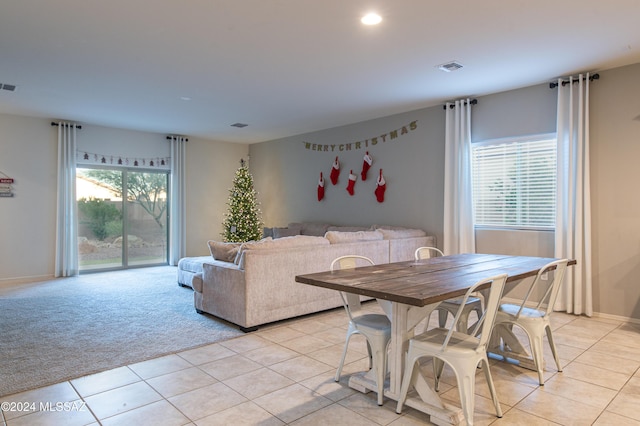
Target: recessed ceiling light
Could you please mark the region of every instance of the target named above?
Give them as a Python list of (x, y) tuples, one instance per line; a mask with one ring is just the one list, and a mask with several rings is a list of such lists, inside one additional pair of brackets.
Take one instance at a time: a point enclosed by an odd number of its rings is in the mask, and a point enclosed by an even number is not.
[(463, 65), (455, 61), (451, 61), (451, 62), (435, 66), (442, 71), (446, 72), (450, 72), (455, 71), (463, 67)]
[(238, 123), (240, 122), (236, 123), (235, 123), (231, 125), (232, 127), (243, 128), (248, 126), (248, 124), (242, 123)]
[(365, 25), (375, 25), (379, 24), (382, 20), (381, 16), (375, 13), (369, 13), (361, 18), (361, 22)]
[(185, 96), (181, 96), (180, 99), (184, 101), (190, 101), (191, 99), (191, 97)]
[(0, 83), (0, 90), (4, 90), (12, 92), (16, 91), (17, 87), (16, 85), (10, 84), (6, 84)]

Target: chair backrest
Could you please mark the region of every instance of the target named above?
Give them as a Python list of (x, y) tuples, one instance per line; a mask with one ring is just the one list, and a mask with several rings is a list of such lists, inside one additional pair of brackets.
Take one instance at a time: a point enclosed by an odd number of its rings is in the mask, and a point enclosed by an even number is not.
[[(535, 309), (544, 312), (544, 317), (547, 317), (553, 311), (553, 307), (557, 298), (559, 291), (568, 263), (568, 259), (560, 259), (547, 264), (539, 271), (528, 290), (520, 305), (520, 307), (516, 315), (516, 320), (527, 305), (535, 303)], [(536, 300), (532, 300), (538, 293), (533, 291), (547, 279), (543, 279), (551, 270), (553, 273), (553, 282), (550, 283), (543, 295)]]
[[(473, 329), (469, 334), (475, 337), (480, 330), (480, 337), (478, 340), (478, 345), (475, 351), (485, 351), (494, 325), (499, 303), (502, 297), (503, 292), (508, 275), (505, 273), (478, 281), (473, 286), (469, 288), (465, 294), (453, 321), (453, 324), (457, 324), (464, 310), (467, 299), (476, 291), (478, 287), (486, 283), (491, 283), (489, 290), (489, 296), (485, 300), (484, 311)], [(455, 331), (455, 327), (451, 327), (443, 343), (442, 352), (446, 351), (447, 347), (452, 335)]]
[(442, 251), (435, 247), (428, 247), (424, 246), (426, 247), (421, 247), (417, 248), (414, 254), (415, 260), (425, 259), (438, 256), (444, 256), (444, 253)]
[[(357, 255), (344, 255), (346, 256), (341, 256), (333, 260), (330, 266), (330, 270), (333, 271), (337, 269), (351, 269), (360, 266), (367, 266), (374, 265), (374, 262), (368, 257)], [(360, 296), (352, 293), (340, 292), (340, 294), (345, 309), (351, 321), (353, 318), (353, 314), (361, 309)]]

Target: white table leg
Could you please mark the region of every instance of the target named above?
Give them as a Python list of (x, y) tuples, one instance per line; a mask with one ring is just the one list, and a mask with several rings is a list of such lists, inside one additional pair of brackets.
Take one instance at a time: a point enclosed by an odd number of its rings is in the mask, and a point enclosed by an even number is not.
[(504, 324), (495, 325), (488, 347), (488, 356), (494, 359), (500, 359), (504, 361), (511, 362), (529, 370), (538, 371), (531, 354), (523, 346), (517, 337), (509, 327)]
[[(388, 316), (390, 307), (392, 328), (389, 358), (389, 388), (385, 390), (385, 396), (396, 401), (399, 396), (404, 369), (405, 359), (409, 340), (413, 335), (416, 325), (436, 308), (438, 304), (422, 307), (415, 307), (399, 303), (392, 303), (391, 306), (380, 303)], [(404, 404), (429, 414), (432, 422), (439, 425), (455, 425), (464, 424), (464, 416), (460, 408), (449, 404), (444, 404), (437, 393), (432, 389), (424, 377), (419, 373), (415, 386), (418, 396), (409, 397)], [(367, 373), (361, 373), (352, 376), (349, 381), (349, 386), (362, 392), (366, 392), (376, 389), (375, 378)]]

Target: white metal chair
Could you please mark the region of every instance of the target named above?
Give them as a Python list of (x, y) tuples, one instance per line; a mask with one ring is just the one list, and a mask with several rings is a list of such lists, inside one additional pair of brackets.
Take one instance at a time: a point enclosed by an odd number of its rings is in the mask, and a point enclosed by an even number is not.
[(487, 355), (487, 347), (496, 316), (498, 305), (502, 296), (507, 274), (502, 274), (476, 282), (465, 294), (455, 316), (454, 324), (458, 322), (463, 313), (465, 302), (480, 285), (491, 282), (485, 310), (469, 335), (454, 329), (434, 328), (410, 339), (405, 370), (402, 381), (396, 412), (400, 414), (410, 386), (415, 385), (419, 370), (418, 360), (423, 357), (432, 356), (435, 380), (435, 390), (438, 390), (439, 382), (445, 363), (451, 367), (456, 377), (463, 412), (468, 426), (473, 424), (475, 389), (475, 374), (480, 363), (484, 364), (482, 369), (486, 379), (498, 417), (502, 417), (502, 412), (491, 376)]
[[(344, 364), (350, 339), (355, 334), (361, 334), (366, 338), (369, 357), (369, 369), (373, 368), (375, 373), (377, 389), (377, 399), (378, 405), (383, 405), (384, 386), (387, 364), (387, 350), (391, 337), (391, 322), (385, 314), (356, 314), (361, 309), (360, 296), (355, 294), (340, 292), (349, 320), (348, 330), (341, 360), (335, 376), (335, 381), (339, 381), (341, 372)], [(341, 269), (355, 268), (359, 263), (364, 264), (374, 265), (373, 261), (367, 257), (356, 255), (348, 255), (335, 258), (331, 264), (330, 270)]]
[[(543, 369), (544, 365), (543, 350), (543, 339), (546, 331), (547, 338), (559, 372), (562, 371), (556, 347), (554, 343), (551, 329), (550, 318), (568, 263), (568, 259), (562, 259), (547, 264), (539, 271), (521, 303), (517, 304), (504, 303), (499, 306), (496, 322), (496, 328), (505, 327), (512, 329), (513, 325), (521, 327), (527, 335), (530, 343), (532, 355), (538, 372), (540, 386), (544, 384)], [(540, 298), (539, 294), (543, 291), (535, 291), (542, 283), (549, 273), (553, 273), (553, 282), (549, 284)], [(529, 305), (534, 307), (525, 306)]]
[[(475, 312), (478, 319), (480, 318), (484, 309), (483, 306), (484, 303), (482, 295), (478, 294), (468, 298), (461, 316), (456, 326), (457, 330), (461, 332), (468, 333), (468, 322), (471, 312)], [(438, 311), (439, 327), (445, 328), (447, 318), (449, 312), (454, 317), (459, 308), (462, 298), (456, 298), (443, 301), (436, 309)], [(443, 252), (437, 248), (433, 247), (419, 247), (414, 254), (416, 260), (424, 259), (433, 257), (433, 253), (440, 256), (444, 256)]]

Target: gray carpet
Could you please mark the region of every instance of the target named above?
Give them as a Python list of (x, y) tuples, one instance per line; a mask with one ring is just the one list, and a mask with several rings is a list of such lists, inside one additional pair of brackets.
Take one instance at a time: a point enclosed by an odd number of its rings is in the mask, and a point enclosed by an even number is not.
[(242, 335), (238, 328), (208, 315), (198, 315), (193, 307), (193, 290), (177, 286), (175, 267), (167, 266), (90, 274), (27, 285), (0, 292), (0, 396), (7, 395), (67, 380)]

